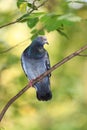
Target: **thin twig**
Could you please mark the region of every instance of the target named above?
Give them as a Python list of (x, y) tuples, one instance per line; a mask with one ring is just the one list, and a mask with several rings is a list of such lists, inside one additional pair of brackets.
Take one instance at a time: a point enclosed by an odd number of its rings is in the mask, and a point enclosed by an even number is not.
[(13, 46), (7, 49), (0, 51), (0, 55), (1, 54), (5, 53), (17, 47), (21, 44), (26, 44), (23, 42), (25, 42), (30, 39), (28, 37), (27, 39), (21, 42), (20, 42)]
[(38, 0), (34, 0), (33, 2), (33, 6), (35, 6), (35, 2)]
[(10, 25), (14, 24), (18, 22), (16, 19), (15, 21), (5, 24), (1, 26), (0, 25), (0, 29)]
[[(0, 25), (0, 29), (13, 24), (20, 22), (23, 18), (24, 15), (22, 16), (14, 21), (3, 25), (1, 27)], [(48, 0), (45, 0), (45, 1), (36, 7), (38, 9), (44, 5)], [(34, 8), (27, 13), (25, 15), (29, 15), (37, 9)]]
[[(40, 81), (46, 76), (56, 69), (62, 65), (76, 56), (77, 56), (82, 52), (87, 49), (87, 44), (81, 48), (73, 53), (72, 53), (68, 56), (64, 58), (64, 59), (57, 63), (47, 71), (44, 73), (40, 75), (40, 76), (33, 80), (32, 85), (33, 85), (38, 82)], [(31, 87), (28, 85), (27, 85), (13, 97), (9, 100), (2, 110), (0, 114), (0, 122), (2, 120), (4, 115), (8, 109), (11, 105), (13, 103), (25, 92)]]
[(85, 54), (80, 54), (77, 56), (87, 57), (87, 55)]

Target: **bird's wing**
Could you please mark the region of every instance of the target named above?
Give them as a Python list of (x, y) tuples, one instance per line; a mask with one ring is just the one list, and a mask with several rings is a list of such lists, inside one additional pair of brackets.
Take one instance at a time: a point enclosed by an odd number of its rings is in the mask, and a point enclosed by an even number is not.
[(43, 58), (36, 59), (32, 59), (27, 56), (23, 53), (21, 59), (22, 66), (24, 71), (28, 78), (28, 79), (32, 80), (30, 79), (34, 79), (39, 76), (50, 68), (50, 64), (49, 60), (48, 55), (46, 52), (45, 55)]
[[(46, 59), (46, 67), (48, 71), (51, 67), (49, 58), (49, 54), (46, 52), (48, 54), (45, 55)], [(49, 74), (49, 78), (51, 75), (52, 74)]]
[(22, 53), (21, 60), (21, 65), (26, 76), (28, 77), (27, 72), (26, 66), (24, 62), (24, 58), (22, 57), (24, 57)]

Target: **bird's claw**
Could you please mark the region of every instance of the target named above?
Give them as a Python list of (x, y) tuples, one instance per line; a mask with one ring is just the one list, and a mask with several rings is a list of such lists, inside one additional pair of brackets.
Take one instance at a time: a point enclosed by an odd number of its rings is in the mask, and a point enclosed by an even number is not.
[[(35, 80), (36, 79), (33, 79), (29, 81), (29, 86), (32, 86), (33, 87)], [(38, 76), (38, 80), (40, 77), (41, 76)]]
[(29, 86), (33, 86), (33, 79), (29, 81)]

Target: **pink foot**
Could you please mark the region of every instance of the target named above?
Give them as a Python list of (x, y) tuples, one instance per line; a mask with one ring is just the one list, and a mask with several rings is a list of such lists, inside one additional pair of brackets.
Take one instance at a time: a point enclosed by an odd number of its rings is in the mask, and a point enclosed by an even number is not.
[(33, 79), (29, 81), (29, 86), (33, 86)]

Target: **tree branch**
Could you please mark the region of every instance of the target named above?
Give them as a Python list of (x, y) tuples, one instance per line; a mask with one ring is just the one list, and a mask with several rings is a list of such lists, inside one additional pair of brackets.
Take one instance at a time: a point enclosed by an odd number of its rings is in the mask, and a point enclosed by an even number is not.
[[(13, 24), (20, 22), (23, 18), (24, 15), (29, 15), (37, 9), (34, 8), (27, 13), (22, 16), (14, 21), (3, 25), (1, 27), (0, 25), (0, 29)], [(44, 5), (48, 0), (45, 0), (45, 1), (36, 7), (38, 9)]]
[[(72, 53), (68, 56), (64, 58), (64, 59), (57, 63), (47, 71), (40, 75), (40, 76), (33, 80), (32, 85), (33, 85), (38, 82), (40, 81), (46, 76), (56, 69), (62, 65), (76, 56), (79, 56), (80, 53), (87, 49), (87, 44), (81, 48), (73, 53)], [(0, 114), (0, 122), (2, 120), (4, 115), (8, 109), (11, 105), (13, 103), (25, 92), (32, 86), (29, 86), (29, 84), (27, 85), (13, 97), (9, 100), (2, 110)]]
[(0, 29), (10, 25), (14, 24), (18, 22), (16, 19), (15, 21), (5, 24), (1, 26), (0, 25)]

